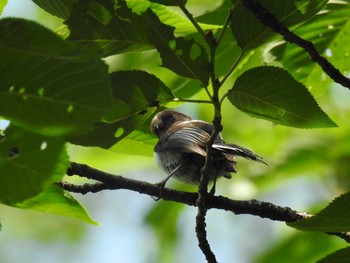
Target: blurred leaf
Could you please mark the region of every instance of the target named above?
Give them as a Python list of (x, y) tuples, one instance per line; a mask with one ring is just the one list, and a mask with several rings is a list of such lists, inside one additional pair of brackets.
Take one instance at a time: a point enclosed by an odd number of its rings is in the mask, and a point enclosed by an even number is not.
[[(263, 24), (247, 9), (242, 4), (239, 0), (235, 5), (231, 21), (231, 31), (241, 48), (247, 50), (253, 49), (268, 41), (271, 37), (277, 35)], [(278, 1), (262, 0), (259, 2), (268, 9), (268, 11), (276, 16), (276, 18), (286, 26), (290, 27), (306, 21), (312, 17), (324, 7), (328, 0), (298, 0), (300, 1), (292, 0)]]
[(71, 32), (69, 38), (71, 40), (83, 43), (89, 45), (95, 45), (99, 47), (104, 57), (125, 52), (136, 51), (142, 51), (152, 49), (152, 45), (148, 38), (147, 31), (147, 26), (139, 15), (133, 13), (126, 5), (125, 1), (118, 1), (118, 5), (113, 3), (113, 1), (101, 0), (90, 1), (88, 5), (86, 1), (79, 0), (79, 3), (74, 5), (74, 8), (70, 17), (66, 22)]
[(95, 121), (99, 120), (110, 105), (110, 92), (106, 65), (100, 59), (93, 49), (88, 48), (62, 40), (52, 32), (36, 23), (21, 19), (8, 18), (0, 21), (0, 67), (1, 71), (0, 80), (0, 115), (23, 127), (46, 135), (57, 136), (80, 133), (90, 129)]
[(185, 206), (181, 204), (172, 202), (172, 203), (160, 201), (156, 203), (152, 210), (148, 214), (146, 218), (146, 223), (150, 225), (154, 230), (158, 238), (158, 242), (162, 249), (158, 251), (160, 254), (157, 258), (162, 262), (168, 262), (174, 258), (174, 252), (173, 248), (178, 240), (178, 231), (177, 224), (180, 213), (182, 212)]
[[(312, 42), (319, 52), (326, 54), (327, 58), (332, 63), (341, 71), (345, 74), (350, 71), (349, 55), (350, 57), (350, 41), (348, 36), (350, 29), (350, 19), (348, 15), (350, 11), (350, 1), (332, 1), (327, 4), (326, 12), (321, 12), (309, 21), (301, 26), (294, 30), (294, 33), (303, 38)], [(308, 81), (306, 85), (316, 89), (327, 88), (332, 81), (321, 77), (324, 73), (320, 67), (312, 61), (307, 53), (299, 47), (293, 44), (282, 42), (282, 44), (274, 47), (270, 52), (275, 56), (277, 60), (281, 61), (285, 67), (291, 71), (294, 77), (303, 82)], [(314, 77), (315, 81), (312, 80)]]
[(55, 182), (59, 181), (64, 175), (69, 164), (68, 156), (66, 154), (64, 141), (60, 138), (46, 137), (33, 133), (28, 132), (12, 125), (5, 130), (5, 136), (0, 142), (0, 201), (7, 205), (15, 205), (37, 195), (50, 185)]
[(44, 212), (51, 213), (76, 219), (81, 220), (87, 223), (93, 224), (97, 224), (88, 214), (86, 211), (76, 199), (67, 192), (66, 192), (57, 186), (51, 185), (38, 195), (29, 199), (27, 199), (20, 203), (16, 204), (17, 207), (25, 209), (29, 209)]
[[(7, 4), (8, 1), (6, 0), (0, 0), (0, 15), (1, 15), (4, 9)], [(1, 231), (1, 227), (0, 229)]]
[(53, 15), (64, 19), (68, 19), (70, 17), (73, 4), (79, 1), (77, 0), (59, 0), (61, 1), (53, 0), (31, 0), (43, 9), (49, 13)]
[(350, 231), (350, 209), (349, 205), (350, 201), (350, 192), (342, 195), (333, 200), (326, 208), (322, 210), (314, 216), (293, 223), (289, 223), (288, 225), (297, 229), (307, 231), (332, 232), (346, 232)]
[(233, 2), (236, 2), (236, 0), (224, 0), (220, 6), (221, 7), (219, 7), (204, 14), (196, 17), (196, 21), (215, 25), (223, 25), (229, 14), (229, 12), (233, 5)]
[(192, 39), (188, 40), (182, 37), (174, 37), (174, 28), (161, 23), (157, 16), (152, 11), (148, 10), (143, 15), (143, 16), (150, 30), (149, 36), (159, 52), (161, 56), (163, 65), (178, 74), (182, 76), (199, 80), (203, 86), (207, 85), (209, 78), (208, 64), (209, 64), (207, 53), (203, 47)]
[(329, 253), (335, 249), (340, 249), (338, 248), (342, 245), (337, 238), (333, 238), (320, 233), (295, 233), (287, 238), (280, 240), (277, 244), (273, 244), (269, 250), (265, 252), (253, 261), (255, 263), (293, 263), (297, 262), (308, 263), (313, 263), (322, 257)]
[(231, 103), (241, 110), (254, 117), (265, 119), (278, 124), (300, 128), (309, 128), (336, 127), (336, 124), (321, 110), (312, 96), (306, 88), (302, 84), (298, 82), (286, 71), (281, 68), (264, 66), (251, 69), (242, 74), (236, 81), (228, 96)]
[(325, 257), (318, 261), (316, 262), (319, 263), (348, 263), (350, 260), (350, 247), (346, 247), (346, 248), (339, 250)]

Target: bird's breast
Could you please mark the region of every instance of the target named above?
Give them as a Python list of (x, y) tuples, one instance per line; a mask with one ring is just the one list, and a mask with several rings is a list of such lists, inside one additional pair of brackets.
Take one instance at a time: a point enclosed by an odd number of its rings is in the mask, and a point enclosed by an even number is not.
[(175, 169), (182, 161), (182, 153), (171, 151), (164, 151), (160, 152), (154, 152), (154, 156), (157, 163), (159, 167), (160, 167), (167, 173), (169, 173)]

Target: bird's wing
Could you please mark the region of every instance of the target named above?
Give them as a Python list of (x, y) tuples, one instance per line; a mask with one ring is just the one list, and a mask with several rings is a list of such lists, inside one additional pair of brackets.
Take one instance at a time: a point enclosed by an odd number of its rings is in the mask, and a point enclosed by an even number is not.
[(263, 158), (257, 155), (251, 151), (245, 148), (235, 144), (218, 143), (214, 143), (212, 146), (213, 148), (218, 150), (225, 154), (229, 155), (240, 156), (245, 158), (248, 159), (260, 162), (265, 164), (268, 165), (267, 163), (263, 161)]
[(166, 150), (169, 151), (175, 151), (191, 153), (196, 153), (205, 157), (206, 155), (205, 145), (210, 138), (210, 136), (207, 132), (202, 129), (198, 127), (192, 127), (187, 127), (180, 129), (168, 134), (159, 140), (155, 148), (155, 151), (158, 152)]

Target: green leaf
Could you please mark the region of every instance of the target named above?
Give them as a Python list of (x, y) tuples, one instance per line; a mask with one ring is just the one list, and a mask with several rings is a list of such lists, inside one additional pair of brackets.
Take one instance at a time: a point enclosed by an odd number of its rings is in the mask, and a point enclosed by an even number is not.
[[(326, 11), (319, 14), (306, 23), (294, 30), (294, 33), (303, 38), (312, 42), (318, 51), (326, 55), (328, 60), (346, 75), (350, 70), (349, 55), (350, 57), (350, 41), (348, 35), (350, 31), (350, 19), (348, 15), (350, 11), (350, 5), (349, 1), (334, 2), (332, 1), (326, 6)], [(284, 66), (291, 71), (294, 77), (308, 86), (322, 91), (321, 86), (324, 88), (329, 86), (334, 81), (328, 80), (323, 77), (324, 73), (320, 67), (310, 59), (309, 55), (302, 49), (295, 45), (283, 42), (282, 44), (275, 47), (270, 51), (275, 58), (282, 62)]]
[(308, 232), (301, 232), (295, 231), (280, 238), (271, 244), (270, 249), (264, 251), (253, 261), (256, 263), (276, 263), (281, 262), (285, 263), (308, 262), (308, 263), (315, 262), (322, 257), (335, 250), (339, 248), (339, 243), (341, 244), (337, 239), (333, 238), (333, 239), (326, 235), (322, 233)]
[[(167, 7), (163, 5), (159, 4), (146, 0), (126, 0), (128, 7), (132, 9), (133, 12), (140, 15), (145, 12), (149, 9), (158, 17), (161, 22), (167, 25), (174, 27), (174, 31), (176, 36), (187, 36), (195, 34), (199, 34), (197, 30), (189, 20), (174, 10)], [(206, 31), (215, 30), (222, 27), (215, 24), (211, 24), (199, 23), (202, 29)], [(174, 1), (170, 0), (168, 1)]]
[[(113, 91), (114, 105), (111, 110), (106, 116), (106, 121), (95, 124), (95, 128), (90, 132), (76, 137), (69, 138), (71, 143), (87, 146), (97, 146), (108, 149), (125, 138), (127, 140), (122, 142), (120, 146), (115, 146), (112, 148), (119, 152), (147, 155), (153, 147), (149, 142), (147, 149), (140, 151), (132, 146), (144, 144), (145, 136), (151, 140), (150, 136), (145, 134), (149, 133), (149, 124), (153, 116), (156, 109), (174, 99), (172, 92), (168, 89), (166, 85), (153, 75), (142, 71), (119, 71), (111, 74), (111, 82)], [(129, 135), (137, 130), (139, 131), (129, 137)], [(128, 145), (125, 141), (133, 142)], [(140, 131), (144, 135), (140, 137)]]
[(348, 263), (350, 260), (350, 247), (346, 247), (331, 254), (325, 257), (318, 261), (316, 262), (319, 263)]
[(113, 147), (119, 151), (138, 154), (148, 154), (151, 148), (149, 143), (146, 151), (140, 151), (130, 145), (143, 144), (144, 137), (139, 134), (135, 137), (133, 136), (129, 137), (128, 135), (136, 130), (140, 130), (143, 126), (149, 133), (149, 123), (154, 114), (155, 109), (174, 99), (174, 96), (168, 87), (163, 82), (153, 75), (142, 71), (119, 71), (111, 74), (111, 83), (113, 92), (114, 104), (111, 111), (106, 116), (106, 122), (97, 123), (92, 131), (86, 134), (70, 138), (71, 143), (87, 146), (98, 146), (104, 148), (110, 148), (118, 142), (127, 137), (129, 142), (135, 142), (128, 145), (125, 140), (120, 146)]
[(209, 78), (209, 71), (208, 69), (209, 63), (207, 54), (203, 46), (196, 42), (192, 39), (188, 40), (182, 37), (175, 37), (174, 32), (174, 28), (161, 23), (157, 16), (152, 11), (148, 10), (143, 15), (143, 16), (149, 28), (149, 37), (161, 55), (163, 65), (178, 74), (182, 76), (199, 80), (205, 87), (207, 85)]
[(4, 9), (7, 4), (8, 1), (6, 0), (0, 0), (0, 15), (1, 15)]
[[(238, 1), (234, 8), (231, 21), (231, 31), (241, 48), (247, 50), (253, 49), (263, 44), (273, 36), (276, 34), (263, 24), (247, 9), (243, 6), (241, 1)], [(275, 15), (278, 20), (288, 27), (294, 26), (305, 21), (313, 16), (323, 8), (328, 1), (326, 0), (298, 0), (300, 1), (293, 0), (277, 1), (261, 0), (260, 3), (267, 8), (269, 12)]]
[(0, 68), (1, 72), (0, 79), (0, 115), (18, 125), (39, 133), (52, 136), (60, 136), (80, 133), (90, 129), (93, 123), (100, 119), (110, 105), (110, 89), (108, 80), (107, 67), (96, 53), (94, 49), (88, 48), (62, 40), (52, 32), (36, 23), (21, 19), (8, 18), (0, 21)]
[(14, 205), (32, 197), (36, 196), (47, 188), (51, 184), (60, 180), (64, 175), (69, 164), (68, 156), (66, 154), (64, 141), (60, 138), (47, 137), (26, 131), (12, 125), (5, 130), (5, 136), (0, 142), (0, 200), (3, 204), (10, 205)]
[[(69, 138), (69, 141), (74, 144), (85, 146), (97, 146), (108, 149), (123, 139), (131, 133), (136, 130), (143, 126), (145, 123), (150, 122), (150, 119), (153, 115), (154, 109), (150, 109), (152, 110), (142, 112), (138, 114), (133, 114), (112, 123), (103, 122), (95, 124), (95, 128), (91, 131), (85, 134), (75, 137)], [(136, 155), (139, 149), (133, 149)]]
[(24, 209), (29, 209), (38, 211), (43, 212), (51, 213), (76, 219), (81, 220), (87, 223), (93, 224), (97, 224), (88, 214), (83, 206), (72, 196), (57, 186), (51, 185), (38, 195), (34, 197), (27, 199), (20, 203), (16, 204), (17, 207)]
[(236, 81), (233, 88), (230, 91), (228, 97), (231, 103), (239, 109), (254, 117), (265, 119), (282, 125), (300, 128), (318, 128), (335, 127), (337, 126), (320, 108), (305, 86), (295, 80), (288, 72), (281, 68), (264, 66), (251, 69), (243, 73)]
[(262, 251), (260, 255), (256, 258), (254, 260), (255, 263), (264, 263), (281, 262), (285, 263), (306, 262), (315, 262), (322, 257), (328, 253), (330, 253), (336, 249), (339, 249), (339, 244), (335, 241), (339, 241), (334, 239), (322, 233), (308, 232), (303, 232), (295, 231), (291, 233), (278, 239), (268, 250)]
[(96, 1), (91, 1), (88, 5), (84, 0), (75, 5), (71, 16), (66, 22), (71, 32), (69, 38), (71, 40), (83, 43), (87, 45), (99, 46), (103, 56), (108, 56), (133, 51), (132, 52), (149, 50), (153, 48), (147, 34), (147, 26), (141, 17), (130, 10), (126, 5), (125, 1), (118, 1), (118, 6), (111, 1), (100, 0)]
[(331, 232), (350, 232), (350, 209), (349, 205), (350, 199), (350, 191), (338, 197), (331, 202), (326, 208), (322, 210), (314, 216), (293, 223), (289, 223), (288, 225), (297, 229), (302, 230), (308, 231)]
[(230, 10), (233, 5), (233, 2), (236, 2), (236, 0), (224, 0), (218, 8), (214, 9), (211, 10), (201, 15), (196, 17), (196, 21), (204, 23), (207, 23), (217, 25), (223, 25), (225, 22), (229, 14)]
[(201, 90), (202, 88), (199, 82), (193, 79), (183, 78), (181, 77), (177, 77), (173, 79), (173, 81), (169, 87), (177, 98), (189, 98), (193, 96)]
[[(170, 101), (174, 100), (174, 96), (170, 90), (163, 82), (153, 75), (143, 71), (119, 71), (111, 74), (110, 76), (114, 102), (112, 109), (105, 115), (105, 122), (96, 123), (93, 130), (85, 134), (69, 138), (70, 142), (85, 146), (98, 146), (104, 148), (109, 148), (128, 136), (131, 133), (144, 127), (149, 133), (149, 128), (150, 118), (152, 118), (156, 109)], [(131, 147), (132, 144), (126, 145), (124, 141), (120, 147), (116, 146), (115, 148), (123, 152), (132, 152), (135, 154), (148, 154), (150, 147), (145, 151), (140, 151), (136, 148)], [(141, 139), (139, 140), (129, 136), (128, 140), (138, 144), (143, 144), (142, 140), (146, 138), (137, 137)]]
[(113, 152), (116, 152), (125, 154), (136, 155), (148, 156), (153, 156), (153, 149), (157, 142), (157, 138), (149, 131), (149, 127), (148, 126), (141, 130), (136, 130), (132, 132), (126, 137), (110, 148)]
[[(230, 70), (232, 67), (233, 63), (241, 56), (242, 52), (242, 51), (238, 46), (237, 42), (236, 42), (231, 34), (225, 34), (220, 43), (216, 52), (215, 61), (215, 71), (218, 77), (219, 76), (223, 76), (227, 74)], [(240, 64), (240, 69), (242, 69), (243, 65), (243, 63)]]
[(145, 222), (153, 228), (155, 233), (157, 236), (159, 244), (163, 248), (159, 252), (158, 260), (159, 258), (161, 262), (171, 262), (174, 257), (173, 253), (174, 249), (173, 249), (177, 242), (179, 233), (178, 228), (178, 221), (180, 213), (184, 210), (184, 205), (178, 203), (172, 202), (157, 202), (153, 208), (149, 212), (146, 217)]
[[(110, 75), (111, 85), (113, 93), (113, 97), (117, 100), (112, 110), (117, 113), (115, 119), (123, 118), (126, 115), (132, 113), (137, 114), (153, 107), (158, 107), (166, 103), (171, 101), (175, 98), (171, 91), (162, 81), (152, 74), (142, 71), (119, 71), (115, 72)], [(124, 108), (122, 114), (120, 114), (121, 108)]]
[(77, 0), (61, 0), (59, 1), (55, 0), (31, 0), (43, 9), (51, 14), (64, 19), (68, 19), (70, 17), (72, 8), (75, 3), (79, 1)]

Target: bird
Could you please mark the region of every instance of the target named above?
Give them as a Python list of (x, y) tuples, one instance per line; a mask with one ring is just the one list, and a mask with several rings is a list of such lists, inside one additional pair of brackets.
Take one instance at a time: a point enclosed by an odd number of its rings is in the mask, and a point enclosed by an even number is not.
[[(163, 186), (172, 177), (180, 181), (190, 184), (199, 184), (202, 172), (202, 167), (204, 166), (207, 154), (207, 144), (214, 130), (214, 126), (207, 122), (200, 120), (196, 120), (182, 113), (172, 110), (167, 109), (160, 112), (155, 115), (151, 122), (150, 129), (159, 139), (154, 148), (154, 155), (157, 165), (169, 175), (159, 184)], [(236, 144), (229, 144), (224, 141), (220, 132), (214, 140), (212, 145), (210, 170), (208, 171), (209, 181), (215, 183), (217, 178), (222, 177), (229, 179), (232, 178), (231, 173), (238, 173), (236, 168), (237, 162), (235, 156), (245, 157), (244, 158), (262, 163), (267, 165), (263, 158), (249, 150)]]

